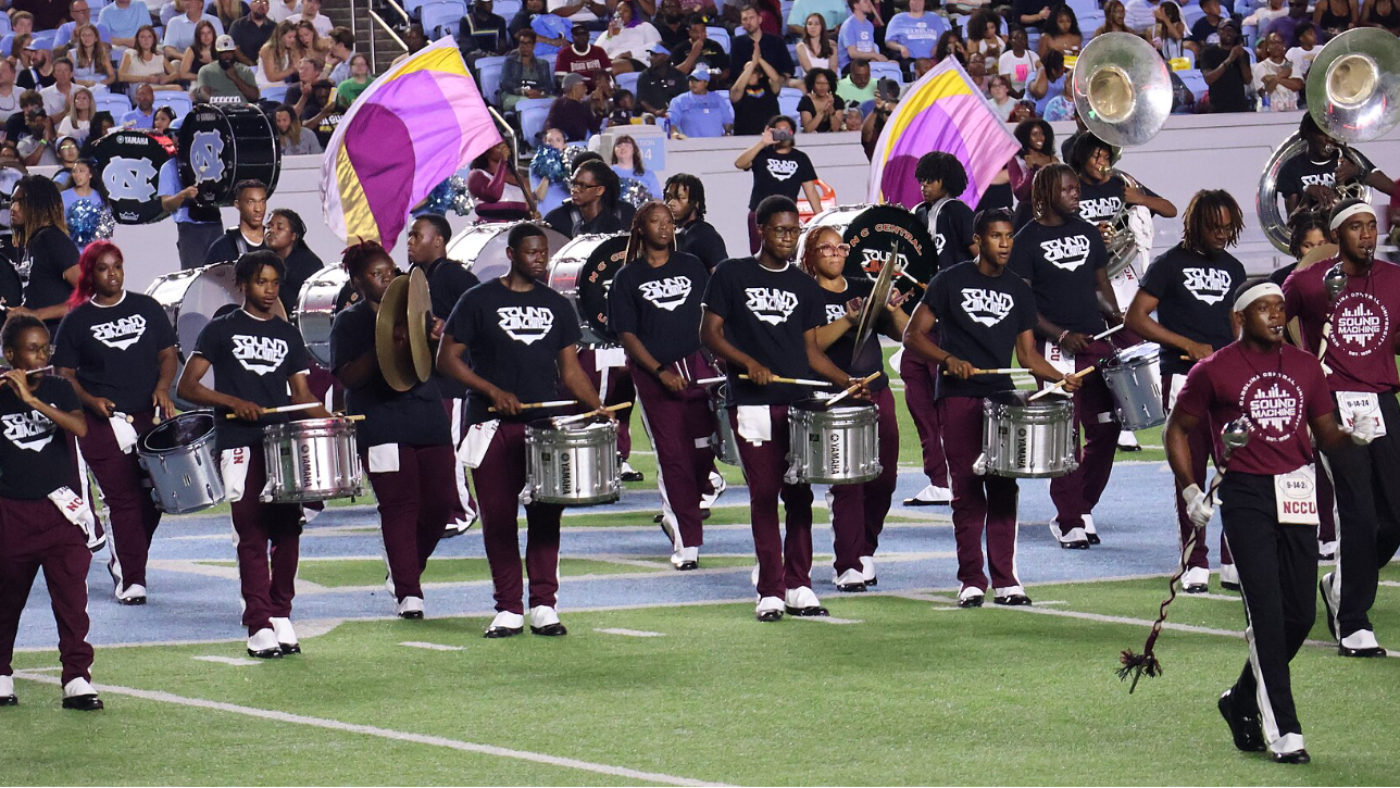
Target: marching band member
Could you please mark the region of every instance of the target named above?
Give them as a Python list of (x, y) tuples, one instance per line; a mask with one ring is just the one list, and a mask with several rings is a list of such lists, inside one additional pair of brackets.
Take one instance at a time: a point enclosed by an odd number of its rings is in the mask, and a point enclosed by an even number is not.
[(11, 314), (32, 314), (43, 320), (50, 333), (56, 332), (59, 322), (69, 309), (68, 302), (79, 275), (79, 250), (68, 235), (62, 199), (52, 180), (44, 176), (26, 175), (14, 187), (10, 209), (11, 224), (14, 229), (14, 243), (22, 255), (18, 268), (28, 278), (23, 293), (23, 306), (10, 309)]
[[(268, 481), (262, 447), (265, 425), (290, 421), (288, 414), (266, 413), (267, 409), (317, 401), (308, 386), (308, 363), (303, 339), (295, 328), (275, 314), (284, 270), (280, 257), (264, 249), (240, 257), (234, 266), (235, 282), (244, 295), (242, 307), (214, 319), (200, 333), (176, 389), (183, 400), (215, 409), (217, 449), (220, 453), (222, 476), (236, 536), (241, 593), (244, 604), (242, 622), (248, 631), (247, 652), (255, 658), (275, 658), (302, 651), (290, 619), (298, 563), (301, 505), (261, 502), (260, 495)], [(304, 412), (308, 418), (326, 418), (330, 415), (319, 406)], [(201, 382), (212, 367), (215, 387), (207, 387)]]
[(938, 379), (937, 395), (953, 491), (952, 512), (961, 587), (958, 599), (959, 607), (981, 607), (988, 584), (981, 543), (986, 532), (987, 558), (996, 605), (1031, 605), (1016, 571), (1018, 485), (1015, 478), (987, 475), (977, 467), (982, 438), (983, 400), (987, 395), (1014, 388), (1007, 375), (978, 374), (978, 370), (1009, 368), (1013, 349), (1021, 365), (1043, 381), (1065, 381), (1065, 391), (1075, 392), (1080, 382), (1051, 367), (1037, 350), (1033, 331), (1037, 324), (1035, 296), (1028, 285), (1006, 269), (1013, 252), (1014, 228), (1011, 211), (999, 209), (980, 212), (975, 219), (974, 238), (978, 251), (975, 259), (944, 270), (935, 276), (904, 331), (905, 348), (944, 372)]
[[(1378, 236), (1375, 212), (1366, 202), (1350, 199), (1337, 205), (1331, 212), (1330, 231), (1339, 248), (1339, 255), (1292, 274), (1283, 286), (1289, 317), (1298, 317), (1305, 348), (1321, 357), (1343, 426), (1362, 415), (1375, 415), (1379, 421), (1374, 441), (1366, 450), (1327, 454), (1339, 512), (1338, 572), (1325, 574), (1320, 585), (1329, 628), (1339, 641), (1339, 654), (1350, 657), (1380, 657), (1387, 653), (1377, 642), (1368, 614), (1376, 596), (1379, 569), (1389, 563), (1400, 544), (1400, 411), (1395, 395), (1400, 386), (1393, 344), (1400, 312), (1400, 267), (1373, 259)], [(1324, 284), (1328, 271), (1338, 264), (1346, 277), (1345, 288), (1333, 299)], [(1325, 353), (1318, 347), (1326, 341)]]
[(1280, 166), (1276, 183), (1278, 194), (1284, 201), (1284, 217), (1292, 217), (1297, 210), (1329, 212), (1339, 200), (1337, 189), (1338, 185), (1357, 181), (1388, 195), (1394, 191), (1395, 182), (1380, 171), (1362, 154), (1353, 147), (1347, 150), (1359, 160), (1361, 166), (1344, 154), (1341, 146), (1320, 127), (1310, 113), (1304, 112), (1300, 121), (1299, 133), (1306, 145), (1303, 151)]
[(657, 454), (663, 523), (673, 542), (672, 565), (679, 570), (697, 569), (703, 538), (701, 501), (714, 466), (714, 456), (707, 441), (715, 426), (705, 390), (692, 382), (713, 375), (713, 368), (702, 354), (698, 328), (702, 317), (701, 300), (710, 276), (701, 259), (673, 248), (677, 231), (671, 209), (656, 200), (642, 206), (635, 215), (629, 240), (627, 264), (616, 274), (609, 291), (609, 325), (616, 333), (629, 358), (629, 367), (643, 411), (643, 421)]
[(0, 390), (0, 420), (5, 426), (0, 444), (0, 592), (0, 706), (15, 705), (12, 660), (20, 618), (38, 572), (42, 567), (58, 631), (64, 709), (96, 711), (104, 707), (90, 681), (94, 650), (87, 640), (89, 628), (87, 578), (92, 556), (89, 547), (95, 527), (88, 504), (74, 492), (78, 480), (64, 432), (82, 438), (88, 430), (81, 403), (67, 380), (57, 376), (30, 373), (49, 364), (50, 336), (42, 321), (32, 315), (11, 315), (0, 332), (4, 356), (13, 369), (5, 372)]
[[(264, 218), (266, 214), (268, 191), (265, 183), (255, 179), (245, 179), (238, 182), (233, 188), (234, 204), (238, 214), (238, 225), (228, 229), (214, 242), (210, 245), (204, 256), (205, 265), (236, 260), (248, 253), (266, 248)], [(294, 303), (297, 294), (294, 290), (290, 297)]]
[[(480, 283), (477, 277), (460, 264), (447, 258), (446, 247), (452, 236), (451, 226), (445, 217), (437, 214), (425, 214), (415, 218), (408, 236), (408, 256), (411, 267), (421, 268), (427, 277), (434, 321), (433, 338), (438, 337), (453, 308), (465, 293)], [(446, 539), (465, 533), (476, 521), (478, 516), (464, 466), (454, 461), (453, 468), (456, 496), (452, 504), (452, 516), (441, 536)], [(452, 446), (460, 443), (464, 429), (464, 413), (466, 389), (462, 384), (445, 376), (435, 369), (433, 377), (449, 418)]]
[[(808, 396), (801, 386), (773, 381), (776, 376), (795, 378), (816, 373), (845, 388), (855, 382), (817, 347), (815, 329), (823, 323), (822, 299), (818, 285), (789, 262), (801, 231), (797, 208), (791, 199), (775, 194), (758, 203), (755, 218), (762, 241), (758, 256), (726, 260), (717, 267), (705, 293), (701, 339), (705, 346), (727, 363), (728, 384), (743, 470), (750, 490), (750, 513), (757, 559), (758, 621), (779, 621), (785, 612), (800, 616), (828, 615), (810, 586), (811, 557), (812, 494), (810, 484), (787, 480), (789, 442), (788, 405)], [(778, 503), (780, 493), (786, 513), (786, 545), (778, 527)]]
[[(1238, 288), (1232, 307), (1243, 331), (1239, 340), (1193, 365), (1170, 416), (1164, 436), (1169, 461), (1194, 526), (1203, 529), (1213, 514), (1212, 496), (1199, 487), (1192, 434), (1244, 417), (1251, 439), (1233, 452), (1221, 476), (1218, 494), (1225, 536), (1232, 546), (1245, 605), (1250, 656), (1236, 684), (1222, 695), (1217, 706), (1230, 727), (1235, 745), (1241, 751), (1268, 751), (1275, 762), (1309, 763), (1291, 689), (1289, 663), (1303, 644), (1314, 623), (1316, 605), (1312, 591), (1317, 561), (1316, 525), (1311, 436), (1336, 458), (1369, 454), (1351, 449), (1352, 442), (1364, 445), (1379, 435), (1374, 416), (1359, 416), (1352, 426), (1338, 427), (1325, 377), (1315, 356), (1284, 343), (1284, 294), (1276, 284), (1256, 279)], [(1301, 506), (1279, 498), (1282, 489), (1308, 493)]]
[(321, 259), (306, 243), (307, 228), (299, 214), (287, 208), (279, 208), (271, 211), (263, 235), (265, 247), (279, 256), (287, 271), (285, 280), (280, 290), (280, 299), (288, 316), (297, 314), (299, 296), (304, 283), (325, 266)]
[(147, 602), (146, 567), (150, 544), (162, 516), (151, 495), (147, 474), (142, 470), (135, 449), (138, 437), (151, 429), (159, 414), (172, 418), (176, 411), (168, 395), (179, 366), (175, 334), (165, 311), (151, 296), (124, 290), (124, 257), (119, 247), (103, 239), (89, 244), (80, 257), (78, 282), (56, 338), (53, 362), (57, 372), (70, 382), (85, 411), (86, 433), (79, 441), (82, 453), (96, 478), (109, 513), (111, 557), (108, 566), (120, 604), (141, 605)]
[(544, 221), (561, 234), (569, 238), (584, 234), (612, 234), (626, 231), (619, 207), (621, 192), (618, 175), (600, 158), (577, 162), (570, 180), (570, 199), (544, 216)]
[[(1130, 305), (1125, 319), (1128, 329), (1161, 347), (1159, 358), (1165, 407), (1170, 410), (1191, 366), (1231, 343), (1234, 338), (1230, 297), (1246, 277), (1244, 267), (1227, 249), (1236, 244), (1244, 223), (1241, 208), (1225, 190), (1203, 190), (1196, 193), (1186, 208), (1182, 241), (1157, 258), (1147, 270), (1139, 290)], [(1189, 435), (1194, 485), (1206, 485), (1207, 459), (1219, 459), (1218, 435), (1221, 425), (1207, 423)], [(1203, 593), (1208, 590), (1209, 574), (1208, 549), (1205, 539), (1198, 539), (1188, 561), (1188, 568), (1181, 581), (1185, 593)], [(1181, 543), (1186, 544), (1194, 529), (1177, 485), (1176, 507)], [(1239, 583), (1225, 542), (1221, 539), (1221, 585)]]
[[(878, 335), (873, 330), (858, 349), (853, 333), (859, 321), (864, 299), (870, 296), (871, 282), (846, 279), (843, 274), (850, 249), (835, 228), (823, 227), (810, 232), (801, 268), (817, 280), (824, 309), (823, 324), (815, 330), (817, 347), (852, 377), (862, 379), (876, 372), (881, 375), (866, 386), (878, 414), (878, 455), (882, 474), (870, 481), (858, 484), (832, 485), (827, 492), (833, 532), (837, 591), (861, 592), (878, 583), (873, 559), (897, 482), (899, 433), (894, 400), (885, 371)], [(902, 306), (903, 296), (894, 291), (878, 321), (882, 333), (901, 340), (909, 318)]]
[[(1031, 197), (1033, 219), (1018, 232), (1010, 263), (1011, 270), (1029, 283), (1035, 295), (1038, 313), (1037, 334), (1073, 361), (1075, 371), (1094, 365), (1113, 350), (1109, 342), (1092, 338), (1106, 329), (1105, 316), (1119, 323), (1122, 317), (1106, 272), (1107, 252), (1098, 230), (1079, 217), (1080, 180), (1068, 165), (1052, 164), (1041, 169), (1034, 178)], [(1049, 527), (1063, 549), (1086, 549), (1097, 540), (1090, 515), (1106, 486), (1111, 473), (1119, 427), (1115, 417), (1112, 397), (1100, 374), (1085, 378), (1075, 396), (1076, 433), (1082, 432), (1084, 441), (1078, 469), (1051, 480), (1050, 490), (1057, 512)]]
[(694, 255), (711, 271), (728, 256), (724, 240), (713, 226), (705, 220), (706, 207), (704, 186), (701, 180), (692, 174), (678, 173), (668, 177), (664, 187), (664, 197), (667, 205), (673, 212), (677, 226), (676, 241), (678, 250)]
[[(420, 577), (450, 518), (457, 488), (451, 477), (457, 462), (453, 452), (447, 413), (443, 409), (435, 377), (402, 393), (391, 388), (379, 371), (375, 325), (384, 294), (397, 273), (392, 259), (380, 244), (369, 240), (347, 248), (343, 264), (362, 299), (336, 315), (330, 338), (333, 372), (347, 389), (346, 404), (348, 412), (366, 417), (357, 426), (358, 448), (377, 500), (391, 592), (395, 595), (399, 617), (418, 620), (424, 616), (424, 598)], [(395, 337), (396, 353), (409, 354), (407, 333)]]
[[(464, 444), (481, 512), (484, 543), (493, 578), (497, 613), (484, 637), (503, 638), (523, 632), (522, 583), (516, 512), (525, 483), (525, 424), (544, 415), (539, 411), (522, 409), (522, 404), (555, 400), (560, 384), (591, 411), (603, 405), (579, 365), (575, 345), (582, 336), (575, 309), (563, 296), (539, 283), (546, 274), (549, 256), (548, 241), (542, 229), (533, 223), (520, 223), (511, 229), (507, 241), (510, 272), (470, 290), (456, 305), (444, 329), (437, 353), (438, 371), (468, 386), (467, 420), (470, 426)], [(531, 632), (554, 637), (567, 634), (554, 609), (557, 601), (561, 506), (531, 501), (525, 507), (529, 532), (525, 560), (530, 580)]]

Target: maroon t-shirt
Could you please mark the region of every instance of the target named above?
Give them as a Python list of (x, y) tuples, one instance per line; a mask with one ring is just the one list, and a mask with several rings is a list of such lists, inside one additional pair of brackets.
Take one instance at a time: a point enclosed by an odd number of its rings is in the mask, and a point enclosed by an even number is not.
[(1299, 318), (1305, 345), (1315, 357), (1323, 326), (1329, 315), (1336, 314), (1324, 361), (1332, 371), (1328, 381), (1333, 391), (1383, 392), (1392, 393), (1400, 389), (1392, 341), (1400, 314), (1400, 266), (1378, 260), (1373, 263), (1368, 276), (1349, 276), (1347, 286), (1334, 307), (1329, 302), (1323, 281), (1326, 274), (1336, 263), (1336, 258), (1330, 258), (1290, 275), (1283, 285), (1287, 316)]
[(1252, 352), (1236, 341), (1193, 366), (1186, 383), (1177, 398), (1175, 408), (1204, 422), (1208, 415), (1212, 424), (1223, 425), (1244, 415), (1249, 423), (1249, 443), (1231, 454), (1228, 470), (1261, 475), (1275, 475), (1289, 472), (1313, 461), (1313, 446), (1308, 430), (1308, 420), (1331, 414), (1334, 407), (1321, 366), (1315, 357), (1286, 343), (1277, 351), (1262, 353)]
[(557, 79), (569, 73), (579, 73), (585, 77), (587, 90), (592, 91), (595, 87), (594, 75), (599, 72), (607, 72), (611, 70), (611, 62), (606, 52), (596, 45), (592, 46), (580, 56), (571, 45), (563, 47), (557, 54), (555, 72)]

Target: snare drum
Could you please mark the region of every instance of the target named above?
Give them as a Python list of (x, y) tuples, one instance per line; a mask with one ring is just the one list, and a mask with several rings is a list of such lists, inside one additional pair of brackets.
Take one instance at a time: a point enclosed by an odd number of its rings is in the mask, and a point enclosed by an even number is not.
[(730, 408), (727, 401), (727, 383), (717, 383), (708, 387), (708, 397), (710, 408), (715, 417), (715, 429), (710, 436), (709, 443), (716, 460), (735, 467), (741, 465), (738, 443), (733, 426), (729, 420)]
[(824, 400), (811, 398), (799, 401), (789, 407), (790, 455), (798, 477), (803, 482), (835, 485), (868, 482), (878, 477), (882, 470), (878, 449), (878, 412), (874, 404), (866, 400), (848, 399), (828, 407)]
[(527, 489), (533, 501), (568, 506), (585, 506), (609, 503), (618, 500), (622, 488), (619, 472), (616, 423), (601, 416), (557, 428), (551, 420), (538, 420), (527, 425), (525, 434)]
[[(506, 251), (509, 231), (521, 222), (494, 222), (474, 225), (464, 228), (453, 237), (447, 247), (447, 258), (463, 265), (483, 282), (509, 273), (510, 264)], [(547, 225), (537, 225), (545, 234), (550, 250), (559, 250), (570, 240)]]
[(344, 417), (295, 421), (265, 426), (263, 446), (268, 483), (261, 500), (279, 503), (302, 503), (357, 496), (362, 492), (362, 472), (357, 453), (354, 424)]
[[(175, 272), (157, 277), (146, 290), (146, 294), (154, 298), (164, 309), (175, 331), (176, 347), (180, 354), (181, 368), (172, 385), (171, 397), (182, 409), (191, 410), (198, 406), (175, 397), (176, 386), (183, 373), (184, 362), (193, 350), (200, 332), (217, 316), (230, 308), (236, 308), (242, 301), (235, 282), (233, 263), (217, 263), (212, 265)], [(212, 388), (212, 368), (202, 382)]]
[(308, 353), (317, 364), (326, 369), (331, 368), (330, 339), (334, 319), (338, 312), (354, 300), (354, 292), (348, 289), (349, 275), (341, 264), (335, 264), (326, 267), (312, 275), (302, 286), (297, 302), (296, 323), (307, 349)]
[(988, 473), (996, 476), (1028, 478), (1065, 476), (1077, 468), (1073, 419), (1074, 399), (1053, 394), (1029, 402), (1030, 391), (1005, 391), (986, 397), (983, 404), (984, 418), (982, 447)]
[(574, 307), (579, 317), (582, 336), (580, 343), (586, 345), (599, 345), (617, 342), (608, 325), (608, 292), (612, 279), (624, 264), (627, 242), (627, 235), (588, 234), (579, 236), (569, 241), (555, 253), (550, 262), (547, 283), (549, 287), (565, 296)]
[(1166, 413), (1162, 396), (1159, 349), (1156, 344), (1143, 342), (1120, 351), (1102, 363), (1100, 372), (1114, 400), (1116, 416), (1125, 430), (1139, 430), (1159, 426), (1166, 422)]
[(226, 496), (215, 452), (215, 416), (210, 410), (196, 410), (183, 413), (159, 424), (145, 434), (138, 442), (138, 461), (151, 477), (154, 487), (152, 496), (161, 510), (170, 514), (183, 514), (201, 511), (222, 502)]

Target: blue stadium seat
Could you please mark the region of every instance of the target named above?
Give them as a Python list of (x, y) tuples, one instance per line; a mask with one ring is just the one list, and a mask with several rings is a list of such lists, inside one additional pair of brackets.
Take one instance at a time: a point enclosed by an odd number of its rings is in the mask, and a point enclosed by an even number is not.
[(1188, 3), (1180, 8), (1182, 19), (1188, 33), (1193, 28), (1195, 23), (1206, 15), (1198, 3)]
[(102, 93), (95, 95), (97, 111), (108, 111), (119, 124), (123, 115), (133, 109), (128, 97), (122, 93)]
[(707, 32), (707, 37), (718, 42), (726, 54), (729, 54), (731, 50), (731, 41), (729, 33), (725, 28), (712, 26), (706, 28)]
[(636, 90), (636, 86), (640, 76), (640, 72), (629, 72), (616, 76), (616, 83), (618, 88), (627, 90), (635, 95)]
[(533, 147), (538, 147), (540, 138), (545, 129), (545, 123), (554, 99), (549, 97), (540, 99), (525, 99), (516, 103), (515, 110), (518, 115), (525, 143)]
[(799, 132), (801, 128), (801, 122), (798, 117), (797, 106), (804, 94), (801, 90), (789, 87), (783, 87), (780, 91), (778, 98), (780, 111), (781, 114), (786, 115), (798, 121)]
[(1066, 4), (1074, 11), (1075, 15), (1079, 18), (1081, 31), (1087, 35), (1093, 30), (1085, 30), (1083, 22), (1083, 15), (1094, 12), (1101, 12), (1099, 4), (1096, 0), (1068, 0)]
[(500, 106), (498, 94), (500, 89), (503, 65), (506, 59), (504, 56), (497, 57), (484, 57), (477, 60), (475, 64), (478, 74), (478, 83), (484, 100), (495, 106)]
[(280, 103), (284, 102), (288, 91), (288, 87), (285, 83), (262, 88), (260, 92), (261, 98), (265, 100)]
[(423, 5), (420, 11), (420, 15), (422, 26), (430, 40), (436, 40), (447, 34), (456, 34), (461, 18), (466, 14), (466, 6), (459, 0), (442, 0)]
[(425, 4), (424, 0), (405, 0), (402, 4), (403, 10), (408, 14), (410, 18), (419, 19), (419, 9)]
[(187, 94), (177, 91), (156, 91), (154, 107), (168, 106), (175, 112), (178, 124), (192, 110), (192, 101)]
[(1076, 11), (1079, 27), (1086, 42), (1092, 38), (1094, 32), (1102, 26), (1105, 22), (1105, 15), (1103, 11), (1096, 9), (1092, 11), (1081, 13)]
[(516, 13), (520, 10), (523, 5), (522, 0), (497, 0), (493, 5), (493, 12), (508, 21), (512, 19)]
[(894, 80), (900, 84), (904, 84), (904, 79), (902, 71), (898, 63), (890, 61), (875, 61), (871, 63), (871, 78), (877, 80), (881, 78), (889, 78)]
[(1198, 101), (1202, 100), (1206, 95), (1208, 91), (1208, 87), (1201, 71), (1197, 69), (1191, 69), (1175, 72), (1177, 77), (1180, 78), (1184, 85), (1192, 91)]

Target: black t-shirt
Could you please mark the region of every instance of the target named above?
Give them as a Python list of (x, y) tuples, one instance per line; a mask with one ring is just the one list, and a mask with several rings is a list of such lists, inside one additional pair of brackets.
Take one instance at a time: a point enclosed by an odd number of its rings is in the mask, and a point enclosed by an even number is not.
[(488, 14), (485, 20), (479, 19), (475, 13), (469, 13), (461, 18), (459, 26), (458, 40), (461, 51), (466, 52), (480, 51), (491, 54), (502, 52), (509, 46), (510, 35), (508, 31), (508, 24), (504, 18), (495, 14)]
[(23, 69), (18, 71), (15, 82), (16, 86), (25, 90), (37, 90), (54, 85), (57, 80), (52, 74), (45, 76), (35, 68)]
[(612, 234), (625, 232), (627, 228), (622, 215), (622, 206), (626, 203), (620, 203), (616, 211), (601, 210), (591, 221), (585, 221), (582, 216), (574, 207), (568, 200), (545, 215), (544, 221), (561, 234), (569, 238), (585, 234)]
[[(443, 258), (424, 268), (430, 291), (433, 317), (446, 321), (457, 303), (466, 292), (480, 284), (479, 279), (458, 262)], [(454, 379), (439, 374), (434, 366), (433, 376), (437, 383), (438, 393), (445, 398), (457, 399), (465, 397), (467, 392), (465, 385)]]
[(1202, 16), (1191, 26), (1189, 39), (1203, 46), (1207, 45), (1218, 46), (1218, 30), (1219, 24), (1224, 22), (1226, 17), (1222, 16), (1219, 22), (1213, 24), (1208, 17)]
[[(762, 33), (758, 44), (762, 57), (780, 74), (792, 75), (795, 70), (791, 54), (788, 50), (782, 37), (768, 33)], [(731, 41), (731, 62), (746, 64), (753, 58), (754, 42), (746, 31), (739, 30)]]
[[(1246, 278), (1244, 266), (1227, 251), (1207, 258), (1178, 244), (1159, 257), (1150, 265), (1141, 281), (1141, 289), (1159, 300), (1156, 319), (1162, 326), (1193, 341), (1208, 344), (1215, 350), (1220, 350), (1234, 340), (1231, 319), (1234, 291)], [(1190, 370), (1191, 362), (1181, 360), (1179, 351), (1167, 347), (1160, 355), (1161, 373), (1181, 374)]]
[(309, 278), (325, 266), (322, 260), (306, 245), (299, 245), (288, 256), (284, 262), (286, 271), (279, 293), (279, 297), (289, 315), (294, 315), (302, 287)]
[(143, 412), (151, 408), (151, 398), (159, 378), (158, 352), (175, 345), (176, 336), (164, 309), (151, 296), (127, 291), (119, 302), (108, 307), (90, 301), (72, 310), (62, 320), (54, 341), (55, 349), (52, 359), (53, 366), (74, 369), (78, 380), (90, 395), (113, 400), (118, 411), (129, 413)]
[(694, 255), (703, 263), (708, 271), (712, 271), (721, 261), (728, 258), (727, 249), (723, 239), (713, 226), (703, 220), (696, 220), (690, 224), (677, 229), (676, 242), (679, 250)]
[[(46, 226), (38, 231), (29, 240), (21, 267), (29, 266), (29, 280), (24, 290), (24, 306), (33, 310), (60, 304), (71, 296), (73, 288), (63, 277), (64, 272), (78, 263), (80, 253), (73, 241), (61, 230), (53, 226)], [(45, 321), (51, 333), (55, 331), (59, 320)]]
[[(1054, 0), (1013, 0), (1012, 7), (1012, 23), (1021, 24), (1021, 16), (1032, 16), (1047, 8), (1051, 8), (1055, 4)], [(1050, 24), (1054, 17), (1054, 14), (1042, 21), (1025, 24), (1026, 27), (1039, 28)]]
[[(755, 257), (727, 259), (715, 269), (704, 297), (704, 307), (724, 320), (724, 336), (730, 343), (781, 377), (809, 378), (813, 375), (807, 361), (805, 332), (824, 323), (823, 299), (816, 281), (792, 263), (780, 270), (765, 269)], [(810, 396), (806, 387), (789, 384), (757, 385), (737, 377), (744, 371), (731, 366), (728, 378), (730, 403), (745, 405), (762, 404), (788, 404)]]
[[(1232, 68), (1225, 69), (1220, 76), (1208, 89), (1212, 113), (1251, 111), (1246, 95), (1246, 85), (1243, 75), (1241, 61), (1237, 61)], [(1208, 46), (1200, 57), (1200, 71), (1205, 72), (1213, 71), (1226, 61), (1230, 51), (1218, 46)]]
[[(76, 484), (75, 468), (70, 457), (67, 436), (55, 423), (36, 409), (24, 404), (8, 385), (0, 389), (0, 423), (3, 427), (3, 438), (0, 442), (0, 498), (24, 500), (40, 500), (56, 489)], [(45, 375), (38, 382), (35, 394), (38, 399), (61, 411), (70, 412), (78, 411), (82, 406), (70, 382), (55, 375)]]
[(655, 70), (649, 68), (642, 72), (636, 83), (636, 96), (639, 109), (643, 103), (664, 112), (669, 106), (672, 99), (688, 90), (688, 76), (670, 64), (658, 74)]
[(765, 74), (759, 81), (759, 85), (750, 85), (738, 101), (734, 103), (734, 135), (739, 136), (761, 135), (769, 121), (775, 116), (780, 114), (780, 110), (777, 93), (773, 92)]
[[(200, 333), (196, 341), (194, 353), (203, 357), (213, 366), (215, 391), (254, 403), (264, 408), (282, 407), (291, 404), (288, 381), (295, 374), (308, 374), (308, 361), (303, 339), (295, 328), (281, 318), (259, 319), (240, 308), (214, 319)], [(219, 451), (233, 448), (259, 446), (263, 441), (263, 428), (271, 424), (287, 422), (296, 414), (268, 414), (255, 423), (225, 418), (228, 409), (216, 408), (216, 444)]]
[[(707, 38), (703, 44), (701, 54), (697, 62), (705, 62), (713, 72), (719, 70), (728, 70), (731, 62), (722, 45), (713, 39)], [(689, 56), (691, 44), (688, 40), (678, 48), (670, 48), (672, 52), (671, 62), (672, 66), (680, 66)], [(718, 74), (712, 74), (712, 86), (717, 78)]]
[(613, 279), (608, 295), (609, 327), (619, 335), (625, 332), (635, 334), (659, 364), (671, 364), (700, 349), (699, 329), (702, 317), (702, 301), (710, 276), (704, 264), (692, 254), (675, 251), (665, 265), (653, 267), (643, 259), (626, 264)]
[(259, 25), (252, 21), (251, 16), (245, 16), (236, 20), (229, 26), (228, 33), (233, 39), (240, 52), (251, 61), (258, 62), (261, 48), (271, 36), (277, 24), (269, 18), (265, 18), (263, 24)]
[[(814, 102), (808, 93), (804, 93), (797, 105), (797, 116), (796, 120), (801, 121), (802, 113), (805, 112), (815, 116), (817, 113)], [(839, 113), (844, 111), (846, 105), (844, 100), (840, 97), (833, 94), (833, 107), (835, 112)], [(819, 125), (815, 132), (832, 132), (829, 122)]]
[(1029, 283), (1034, 293), (1038, 312), (1061, 329), (1096, 335), (1105, 329), (1104, 318), (1098, 307), (1098, 291), (1096, 271), (1107, 266), (1108, 255), (1097, 228), (1076, 217), (1055, 228), (1032, 220), (1017, 233), (1009, 265), (1011, 271)]
[(222, 236), (211, 244), (205, 255), (205, 265), (223, 262), (235, 262), (245, 253), (267, 249), (263, 243), (253, 244), (243, 235), (240, 227), (234, 227), (226, 230)]
[[(357, 427), (358, 444), (362, 447), (393, 443), (414, 446), (450, 445), (450, 425), (434, 378), (414, 386), (406, 392), (399, 392), (390, 387), (381, 374), (376, 373), (364, 387), (346, 390), (346, 406), (349, 413), (367, 416)], [(333, 374), (375, 348), (375, 327), (377, 314), (367, 302), (362, 301), (336, 314), (330, 338)]]
[[(979, 270), (975, 261), (958, 264), (942, 271), (934, 278), (921, 301), (937, 318), (939, 346), (948, 353), (981, 369), (1009, 368), (1016, 342), (1020, 334), (1033, 329), (1037, 321), (1034, 296), (1025, 282), (1012, 271), (1006, 270), (999, 276), (987, 276)], [(938, 375), (936, 398), (955, 397), (980, 397), (1014, 388), (1009, 375), (979, 375), (965, 381), (949, 375)]]
[[(863, 378), (883, 369), (883, 357), (877, 332), (872, 331), (863, 344), (858, 355), (853, 356), (855, 347), (855, 327), (853, 326), (839, 339), (826, 349), (826, 354), (834, 363), (853, 377)], [(819, 286), (818, 289), (823, 301), (823, 326), (844, 318), (846, 303), (853, 298), (868, 298), (874, 283), (868, 281), (846, 279), (847, 289), (838, 293)], [(882, 375), (868, 385), (869, 390), (878, 391), (888, 387), (888, 376)]]
[[(1277, 188), (1280, 198), (1286, 198), (1291, 195), (1302, 195), (1308, 186), (1319, 185), (1331, 188), (1336, 188), (1335, 170), (1339, 159), (1339, 153), (1323, 161), (1314, 161), (1305, 150), (1282, 164), (1278, 173)], [(1364, 169), (1373, 169), (1375, 165), (1353, 148), (1353, 150), (1364, 165)]]
[[(966, 204), (957, 199), (950, 199), (943, 204), (938, 214), (935, 228), (929, 228), (934, 241), (937, 264), (937, 270), (943, 270), (967, 259), (969, 247), (973, 244), (974, 228), (974, 214)], [(924, 202), (915, 207), (914, 214), (917, 221), (926, 226), (932, 207), (931, 203)]]
[(1110, 222), (1123, 206), (1126, 183), (1116, 174), (1103, 183), (1092, 183), (1080, 178), (1080, 193), (1079, 216), (1085, 221), (1095, 226), (1103, 222)]
[(782, 154), (773, 146), (764, 147), (752, 161), (753, 184), (749, 205), (749, 210), (754, 210), (763, 199), (772, 195), (781, 195), (796, 200), (801, 192), (802, 185), (818, 177), (808, 156), (800, 150), (794, 149)]
[[(582, 338), (577, 312), (563, 295), (539, 284), (524, 292), (513, 292), (498, 279), (491, 279), (467, 292), (455, 307), (444, 331), (466, 346), (465, 359), (475, 373), (494, 385), (513, 394), (523, 403), (557, 400), (560, 377), (557, 364), (558, 353)], [(478, 392), (468, 392), (467, 424), (475, 424), (498, 418), (498, 414), (490, 413), (491, 400)], [(514, 418), (500, 417), (504, 420), (525, 422), (545, 417), (549, 413), (535, 410)]]

